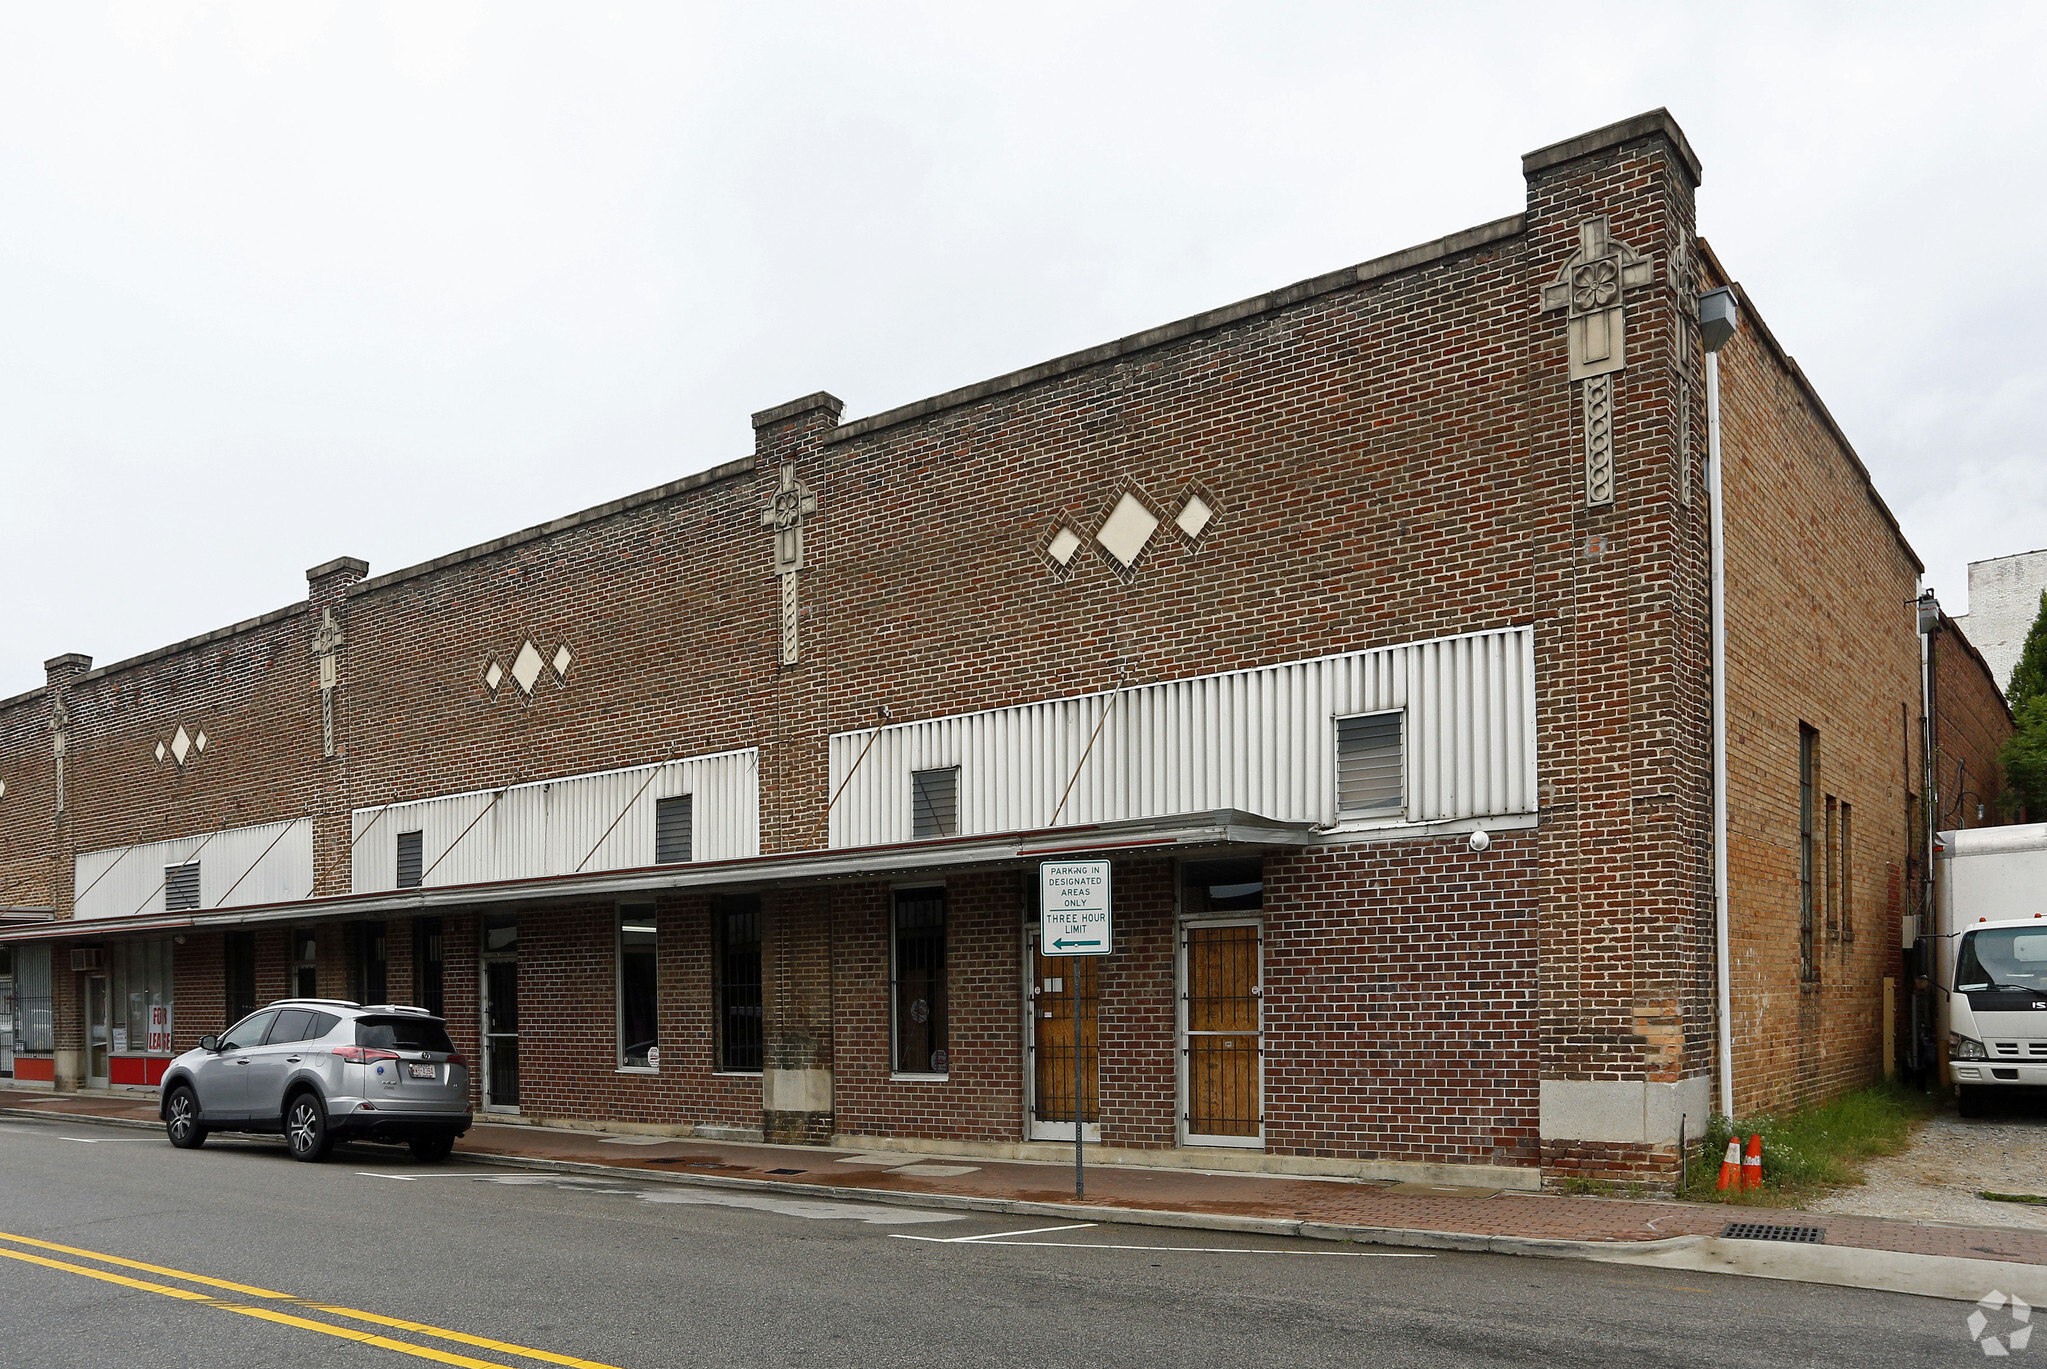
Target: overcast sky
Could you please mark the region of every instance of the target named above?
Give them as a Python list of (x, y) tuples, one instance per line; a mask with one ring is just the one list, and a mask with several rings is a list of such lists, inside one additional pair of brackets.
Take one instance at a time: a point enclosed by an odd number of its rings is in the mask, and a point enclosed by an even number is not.
[(702, 469), (751, 450), (750, 411), (824, 388), (868, 414), (1520, 210), (1520, 153), (1661, 104), (1673, 110), (1705, 164), (1699, 223), (1854, 440), (1952, 612), (1964, 607), (1967, 561), (2047, 546), (2047, 257), (2035, 244), (2047, 215), (2047, 6), (1786, 8), (1197, 4), (865, 5), (129, 3), (0, 3), (0, 697), (41, 685), (46, 657), (80, 650), (104, 664), (303, 599), (305, 568), (341, 554), (390, 570)]

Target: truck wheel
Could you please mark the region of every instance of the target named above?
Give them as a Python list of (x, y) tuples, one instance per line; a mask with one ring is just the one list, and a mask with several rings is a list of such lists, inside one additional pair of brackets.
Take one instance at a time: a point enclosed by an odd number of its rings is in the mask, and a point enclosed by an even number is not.
[(1958, 1113), (1963, 1118), (1973, 1119), (1984, 1117), (1988, 1109), (1984, 1090), (1979, 1086), (1960, 1085), (1958, 1089)]

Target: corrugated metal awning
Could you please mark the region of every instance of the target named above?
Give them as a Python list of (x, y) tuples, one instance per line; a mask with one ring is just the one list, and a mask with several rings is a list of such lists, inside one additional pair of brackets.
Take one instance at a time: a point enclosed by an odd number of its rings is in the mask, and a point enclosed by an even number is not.
[(112, 919), (66, 920), (29, 927), (0, 927), (0, 944), (264, 924), (414, 915), (507, 904), (652, 894), (685, 889), (766, 889), (818, 883), (1024, 866), (1038, 859), (1072, 855), (1109, 855), (1218, 849), (1251, 850), (1305, 846), (1325, 838), (1312, 824), (1275, 821), (1234, 809), (1168, 817), (978, 837), (937, 839), (863, 848), (799, 852), (720, 861), (319, 898), (198, 912)]

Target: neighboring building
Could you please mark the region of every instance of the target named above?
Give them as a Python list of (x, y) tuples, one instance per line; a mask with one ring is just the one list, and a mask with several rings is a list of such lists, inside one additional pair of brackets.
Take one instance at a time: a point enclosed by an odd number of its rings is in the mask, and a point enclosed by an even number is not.
[(1969, 614), (1953, 619), (1987, 660), (1999, 690), (2007, 691), (2030, 630), (2041, 612), (2042, 594), (2047, 591), (2047, 549), (1969, 563)]
[[(490, 1109), (739, 1136), (1018, 1153), (1073, 1135), (1074, 994), (1080, 997), (1081, 1124), (1116, 1154), (1166, 1163), (1534, 1185), (1547, 1173), (1668, 1179), (1681, 1123), (1698, 1136), (1717, 1074), (1707, 380), (1698, 297), (1730, 280), (1693, 229), (1699, 162), (1662, 110), (1529, 154), (1525, 209), (1488, 225), (852, 423), (821, 393), (754, 415), (754, 453), (666, 486), (378, 578), (347, 557), (313, 569), (306, 602), (108, 668), (60, 655), (44, 687), (0, 704), (0, 905), (58, 919), (4, 930), (22, 1002), (19, 1076), (59, 1086), (150, 1083), (173, 1051), (286, 992), (420, 1002), (445, 1013)], [(1920, 701), (1916, 557), (1811, 387), (1740, 291), (1741, 325), (1718, 354), (1725, 487), (1734, 1099), (1740, 1111), (1821, 1097), (1879, 1072), (1884, 979), (1897, 973)], [(1116, 953), (1097, 965), (1040, 955), (1034, 867), (1075, 854), (1113, 860)]]
[(1939, 805), (1934, 828), (1939, 831), (2003, 824), (2009, 817), (2002, 811), (2003, 777), (1997, 756), (2014, 731), (2014, 718), (1991, 666), (1962, 629), (1964, 620), (1941, 615), (1942, 631), (1932, 636), (1928, 648), (1933, 666), (1935, 731), (1932, 791)]

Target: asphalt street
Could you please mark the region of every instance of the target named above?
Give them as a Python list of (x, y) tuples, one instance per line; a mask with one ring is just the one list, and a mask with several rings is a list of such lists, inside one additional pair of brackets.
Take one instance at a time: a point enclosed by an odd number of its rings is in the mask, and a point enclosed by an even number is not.
[(597, 1366), (1064, 1366), (1861, 1365), (1957, 1365), (1981, 1361), (1960, 1303), (1817, 1286), (1536, 1258), (1406, 1252), (1204, 1232), (1057, 1223), (466, 1165), (418, 1166), (404, 1150), (343, 1146), (323, 1166), (297, 1164), (277, 1144), (215, 1137), (200, 1152), (175, 1152), (160, 1135), (56, 1121), (1, 1119), (0, 1137), (0, 1366), (422, 1366), (430, 1363)]

